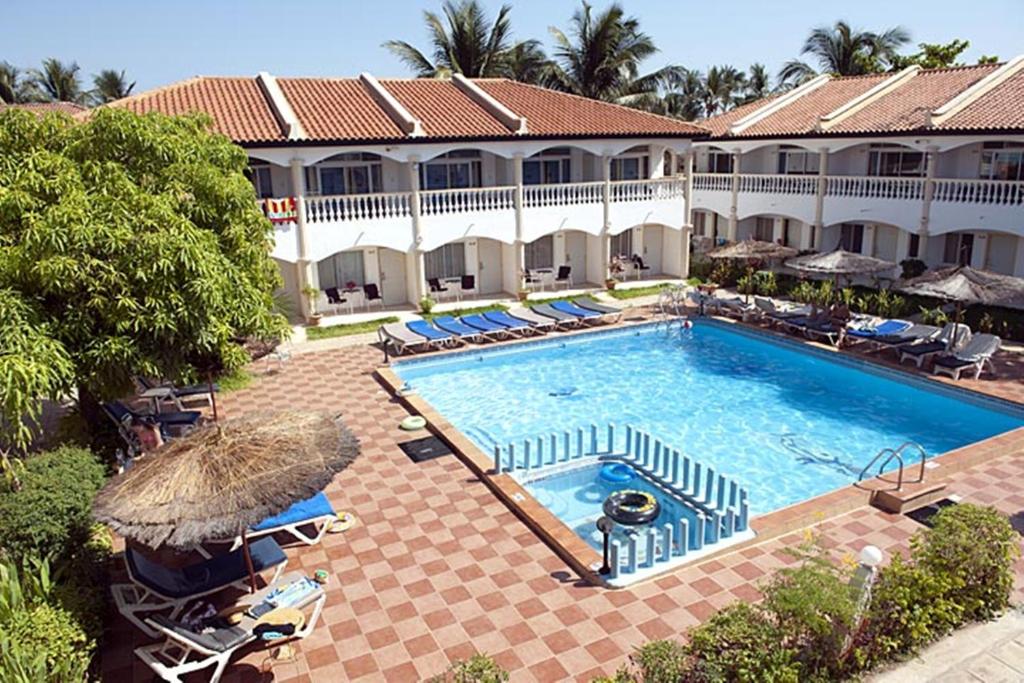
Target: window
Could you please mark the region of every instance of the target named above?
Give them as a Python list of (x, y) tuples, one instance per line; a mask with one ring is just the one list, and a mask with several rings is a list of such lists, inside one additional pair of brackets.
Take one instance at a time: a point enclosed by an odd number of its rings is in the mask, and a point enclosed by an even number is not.
[(920, 238), (919, 234), (911, 234), (909, 239), (908, 248), (908, 258), (919, 258)]
[(863, 240), (864, 226), (861, 224), (842, 224), (841, 229), (839, 246), (844, 250), (860, 254), (863, 246)]
[(344, 289), (351, 285), (358, 287), (365, 285), (363, 251), (348, 251), (335, 254), (317, 263), (318, 271), (319, 285), (322, 290), (332, 287)]
[(426, 279), (437, 279), (461, 277), (466, 274), (465, 257), (465, 248), (463, 243), (453, 243), (444, 245), (424, 254), (424, 266)]
[(433, 190), (481, 187), (482, 167), (479, 151), (473, 150), (456, 150), (440, 156), (420, 165), (420, 187), (425, 190)]
[(523, 185), (551, 184), (566, 183), (571, 182), (571, 161), (569, 148), (553, 148), (534, 155), (523, 161)]
[(707, 214), (701, 211), (695, 211), (693, 215), (694, 223), (694, 234), (698, 236), (703, 236), (707, 235)]
[(872, 144), (868, 159), (868, 176), (898, 177), (916, 177), (923, 176), (925, 172), (925, 156), (923, 152), (919, 152), (896, 146), (888, 146), (880, 144)]
[(258, 198), (269, 198), (274, 197), (270, 165), (260, 164), (257, 165), (250, 165), (246, 173), (247, 176), (253, 185)]
[(349, 153), (334, 156), (317, 166), (319, 191), (323, 195), (362, 194), (382, 192), (382, 166), (379, 155), (364, 153)]
[(819, 171), (819, 154), (788, 145), (781, 145), (779, 150), (777, 172), (781, 174), (816, 175)]
[(986, 142), (983, 146), (981, 161), (980, 178), (988, 180), (1008, 180), (1015, 181), (1024, 180), (1024, 143), (1006, 142)]
[(553, 250), (553, 237), (549, 235), (540, 238), (532, 242), (525, 244), (524, 248), (525, 254), (524, 258), (525, 268), (531, 270), (542, 268), (553, 268), (554, 263)]
[(945, 236), (943, 262), (948, 264), (969, 265), (972, 259), (974, 235), (969, 233), (950, 233)]
[(710, 151), (708, 155), (708, 173), (733, 173), (733, 168), (734, 154), (723, 151)]
[(610, 174), (611, 180), (615, 181), (624, 180), (634, 180), (645, 179), (649, 177), (649, 160), (647, 154), (642, 155), (628, 156), (622, 156), (616, 157), (611, 160)]
[(633, 256), (632, 237), (632, 230), (627, 230), (622, 233), (610, 237), (610, 253), (612, 257), (618, 256), (629, 260)]
[(766, 242), (773, 242), (774, 226), (774, 219), (765, 217), (757, 217), (754, 232), (754, 239)]
[(783, 219), (782, 232), (782, 242), (784, 246), (792, 246), (790, 239), (790, 219)]

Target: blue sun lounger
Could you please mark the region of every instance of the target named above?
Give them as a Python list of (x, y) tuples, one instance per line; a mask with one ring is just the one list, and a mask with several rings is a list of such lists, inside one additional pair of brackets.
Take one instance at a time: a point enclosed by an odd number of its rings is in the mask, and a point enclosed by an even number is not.
[(483, 318), (493, 323), (503, 326), (512, 332), (521, 334), (535, 331), (541, 334), (541, 330), (530, 325), (528, 321), (513, 317), (504, 311), (490, 311), (482, 314)]
[(481, 331), (463, 323), (450, 316), (441, 316), (433, 319), (433, 324), (442, 330), (449, 333), (461, 341), (481, 341), (485, 336)]
[(872, 327), (864, 328), (850, 327), (845, 334), (849, 337), (861, 339), (869, 339), (882, 336), (897, 335), (909, 329), (913, 325), (910, 322), (901, 320), (893, 320), (889, 319), (882, 322)]
[(407, 328), (413, 332), (422, 336), (431, 342), (442, 344), (456, 341), (456, 337), (449, 333), (441, 330), (423, 320), (414, 320), (406, 323)]
[(570, 301), (555, 301), (550, 304), (555, 310), (564, 313), (575, 316), (580, 319), (586, 322), (598, 322), (603, 318), (603, 314), (582, 308)]
[[(337, 519), (337, 514), (326, 496), (322, 491), (311, 497), (297, 502), (279, 514), (268, 518), (251, 528), (247, 536), (251, 539), (281, 532), (289, 533), (297, 540), (308, 545), (313, 545), (322, 540), (332, 522)], [(311, 536), (299, 530), (307, 526), (312, 526), (316, 533)], [(241, 546), (241, 537), (235, 540), (232, 550)]]
[(495, 338), (506, 338), (514, 334), (508, 327), (494, 322), (485, 318), (481, 315), (469, 315), (459, 318), (462, 323), (479, 331), (485, 335)]

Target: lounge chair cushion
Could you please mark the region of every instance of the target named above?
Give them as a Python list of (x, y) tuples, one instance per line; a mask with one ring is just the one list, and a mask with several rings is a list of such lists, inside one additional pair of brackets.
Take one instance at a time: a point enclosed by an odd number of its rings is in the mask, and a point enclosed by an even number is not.
[(945, 350), (947, 346), (946, 342), (932, 341), (918, 344), (912, 344), (901, 349), (902, 353), (914, 356), (919, 356), (929, 354), (939, 353)]
[(164, 412), (150, 416), (158, 423), (167, 425), (196, 424), (201, 417), (201, 413), (197, 411), (185, 411), (181, 412)]
[(871, 328), (851, 328), (847, 331), (850, 336), (870, 338), (881, 336), (897, 334), (911, 328), (911, 323), (905, 321), (893, 320), (887, 320)]
[(551, 307), (558, 311), (579, 317), (586, 318), (599, 317), (601, 314), (597, 312), (581, 308), (570, 301), (556, 301), (551, 303)]
[(967, 360), (958, 358), (955, 356), (950, 355), (946, 356), (941, 356), (935, 360), (935, 365), (951, 368), (958, 368), (971, 366), (975, 365), (978, 361)]
[(222, 653), (233, 649), (249, 641), (252, 637), (250, 632), (238, 626), (233, 626), (225, 628), (211, 629), (202, 633), (197, 633), (180, 623), (161, 614), (157, 614), (147, 620), (176, 633), (184, 639), (211, 651)]
[(445, 331), (458, 336), (463, 336), (474, 337), (479, 335), (480, 331), (455, 319), (453, 316), (441, 316), (433, 320), (434, 325)]
[(462, 323), (480, 331), (489, 332), (504, 332), (507, 328), (503, 325), (498, 324), (480, 315), (469, 315), (461, 318)]
[(505, 311), (492, 311), (482, 314), (486, 320), (510, 329), (525, 329), (530, 327), (529, 323), (524, 320), (510, 316)]
[(432, 341), (440, 341), (450, 339), (451, 335), (445, 332), (439, 330), (423, 320), (414, 320), (406, 323), (406, 326), (412, 331)]
[(558, 322), (574, 322), (579, 320), (580, 316), (556, 309), (550, 304), (540, 304), (530, 307), (531, 311), (537, 314), (554, 320)]
[(326, 496), (322, 491), (312, 497), (295, 503), (287, 509), (277, 515), (269, 517), (251, 528), (255, 531), (260, 531), (300, 523), (322, 517), (333, 516), (335, 512)]
[(429, 340), (426, 337), (413, 331), (401, 323), (391, 323), (382, 326), (383, 333), (387, 336), (404, 344), (421, 344)]
[(582, 308), (604, 314), (617, 314), (621, 313), (621, 310), (592, 300), (583, 299), (577, 302), (577, 305)]
[[(245, 578), (248, 574), (242, 548), (181, 569), (164, 567), (127, 547), (124, 556), (135, 581), (169, 598), (182, 598), (210, 591)], [(254, 541), (249, 545), (254, 571), (259, 572), (285, 562), (287, 557), (274, 539), (268, 536)]]

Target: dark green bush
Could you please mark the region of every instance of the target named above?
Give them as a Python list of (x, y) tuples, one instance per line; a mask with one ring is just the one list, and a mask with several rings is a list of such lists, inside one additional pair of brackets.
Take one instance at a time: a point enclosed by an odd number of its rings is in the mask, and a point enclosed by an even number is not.
[(447, 671), (430, 679), (430, 683), (506, 683), (509, 679), (509, 673), (503, 669), (488, 655), (478, 653), (467, 659), (453, 662), (449, 667)]
[(795, 659), (795, 651), (784, 646), (782, 634), (761, 608), (744, 603), (736, 603), (720, 611), (705, 623), (690, 630), (688, 645), (684, 648), (687, 655), (686, 676), (673, 679), (708, 683), (722, 681), (741, 683), (796, 683), (799, 679), (800, 668)]
[(45, 556), (66, 556), (87, 543), (90, 536), (92, 499), (104, 482), (105, 468), (88, 450), (65, 446), (52, 451), (31, 456), (21, 461), (12, 461), (13, 474), (18, 484), (10, 478), (0, 483), (0, 551), (14, 559), (34, 554)]
[(1013, 565), (1019, 553), (1019, 537), (1007, 519), (993, 508), (967, 504), (962, 504), (941, 509), (933, 518), (933, 528), (912, 539), (912, 557), (923, 569), (951, 583), (947, 597), (962, 608), (964, 621), (990, 619), (1008, 607), (1013, 586)]

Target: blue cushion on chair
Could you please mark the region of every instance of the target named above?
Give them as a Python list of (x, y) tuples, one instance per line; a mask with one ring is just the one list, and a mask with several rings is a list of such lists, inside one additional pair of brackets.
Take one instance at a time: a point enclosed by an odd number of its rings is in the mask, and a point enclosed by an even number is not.
[[(165, 567), (127, 548), (125, 552), (125, 558), (134, 580), (164, 596), (171, 598), (182, 598), (211, 591), (246, 578), (248, 574), (242, 548), (209, 559), (181, 569)], [(270, 536), (253, 541), (249, 545), (254, 571), (258, 573), (286, 561), (286, 556), (278, 544)]]
[(295, 503), (290, 507), (277, 515), (268, 518), (252, 527), (253, 531), (260, 531), (311, 520), (319, 517), (332, 516), (336, 513), (326, 496), (322, 491), (312, 497)]

